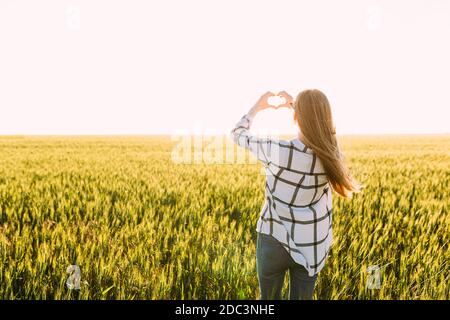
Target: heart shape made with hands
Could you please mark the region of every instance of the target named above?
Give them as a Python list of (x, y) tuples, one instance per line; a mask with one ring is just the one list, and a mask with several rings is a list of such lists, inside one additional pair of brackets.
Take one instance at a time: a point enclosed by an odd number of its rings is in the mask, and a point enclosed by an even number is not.
[(273, 95), (267, 99), (268, 104), (276, 109), (277, 109), (282, 105), (286, 103), (286, 99), (283, 97), (279, 95)]

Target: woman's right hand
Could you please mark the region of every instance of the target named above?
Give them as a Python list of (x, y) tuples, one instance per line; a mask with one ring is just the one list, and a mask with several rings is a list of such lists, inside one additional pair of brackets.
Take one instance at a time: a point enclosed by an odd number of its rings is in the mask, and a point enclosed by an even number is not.
[(278, 96), (284, 97), (286, 101), (285, 103), (278, 106), (279, 109), (281, 107), (294, 108), (294, 101), (291, 95), (289, 95), (286, 91), (282, 91), (278, 93)]

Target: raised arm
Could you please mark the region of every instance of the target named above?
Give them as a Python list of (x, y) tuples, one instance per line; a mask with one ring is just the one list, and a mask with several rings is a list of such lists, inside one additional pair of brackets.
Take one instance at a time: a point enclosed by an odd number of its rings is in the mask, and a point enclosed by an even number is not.
[(262, 95), (261, 97), (253, 107), (242, 117), (231, 131), (231, 138), (238, 145), (247, 149), (261, 161), (266, 165), (270, 162), (270, 150), (272, 139), (257, 137), (250, 132), (250, 129), (253, 119), (259, 111), (272, 107), (267, 100), (275, 94), (269, 91)]

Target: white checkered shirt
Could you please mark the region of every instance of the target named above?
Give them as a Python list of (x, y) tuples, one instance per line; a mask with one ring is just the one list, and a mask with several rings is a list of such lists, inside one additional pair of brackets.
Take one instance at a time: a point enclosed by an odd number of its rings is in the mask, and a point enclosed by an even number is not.
[(231, 136), (234, 142), (247, 149), (264, 164), (266, 176), (265, 199), (256, 228), (257, 232), (272, 235), (282, 244), (296, 262), (304, 266), (311, 277), (323, 268), (332, 242), (332, 195), (329, 183), (320, 160), (311, 149), (307, 147), (298, 139), (286, 140), (258, 137), (249, 132), (253, 118), (248, 114), (243, 116), (231, 132)]

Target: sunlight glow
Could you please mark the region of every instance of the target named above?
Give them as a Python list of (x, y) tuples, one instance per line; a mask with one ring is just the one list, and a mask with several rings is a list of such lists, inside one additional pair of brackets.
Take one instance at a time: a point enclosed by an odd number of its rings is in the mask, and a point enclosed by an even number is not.
[[(450, 105), (449, 85), (450, 74), (450, 1), (442, 0), (392, 1), (356, 0), (334, 1), (255, 0), (249, 1), (170, 0), (166, 1), (66, 1), (1, 0), (0, 9), (0, 134), (170, 134), (202, 130), (206, 132), (227, 133), (264, 92), (285, 90), (295, 97), (300, 90), (317, 87), (327, 95), (332, 105), (338, 134), (387, 133), (449, 133)], [(289, 111), (271, 110), (258, 114), (253, 130), (293, 133), (296, 129)]]

